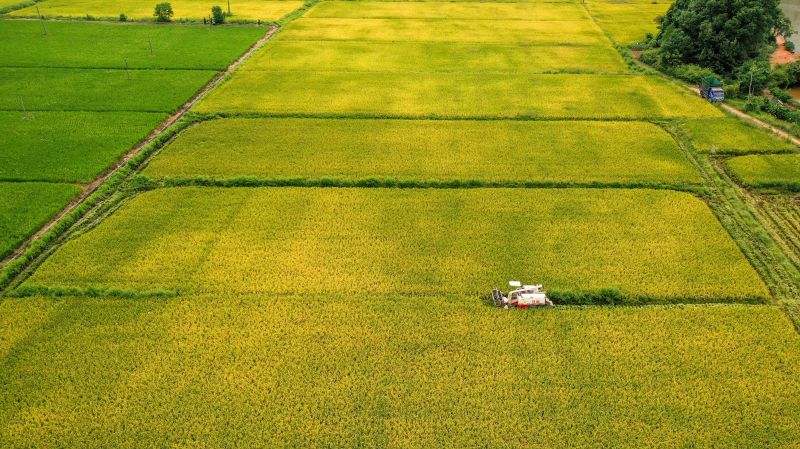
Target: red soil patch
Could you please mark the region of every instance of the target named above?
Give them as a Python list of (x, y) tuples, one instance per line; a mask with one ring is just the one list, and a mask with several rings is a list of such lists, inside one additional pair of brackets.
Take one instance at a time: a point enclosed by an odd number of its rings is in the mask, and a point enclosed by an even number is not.
[(800, 59), (800, 55), (795, 54), (786, 50), (785, 45), (785, 39), (781, 36), (776, 36), (778, 47), (774, 53), (772, 54), (770, 59), (772, 66), (787, 64), (795, 61)]

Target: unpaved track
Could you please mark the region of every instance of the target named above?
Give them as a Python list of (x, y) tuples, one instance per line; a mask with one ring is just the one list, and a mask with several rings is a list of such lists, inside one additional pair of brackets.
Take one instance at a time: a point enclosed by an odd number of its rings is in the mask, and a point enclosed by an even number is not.
[(13, 253), (3, 260), (1, 266), (21, 256), (32, 242), (50, 230), (64, 217), (80, 205), (133, 157), (139, 153), (157, 138), (161, 133), (180, 119), (199, 101), (211, 90), (216, 87), (230, 74), (255, 52), (259, 49), (278, 31), (279, 27), (274, 25), (270, 25), (266, 34), (242, 55), (224, 70), (220, 72), (177, 111), (166, 119), (141, 142), (117, 161), (115, 165), (96, 178), (90, 183), (82, 186), (82, 193), (74, 199), (51, 220), (28, 239)]

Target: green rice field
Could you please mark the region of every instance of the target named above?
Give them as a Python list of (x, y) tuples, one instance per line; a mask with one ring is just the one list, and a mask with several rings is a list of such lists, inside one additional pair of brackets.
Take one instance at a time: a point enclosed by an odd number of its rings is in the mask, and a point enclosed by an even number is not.
[(535, 277), (556, 290), (589, 291), (615, 287), (628, 295), (683, 298), (748, 297), (769, 295), (764, 285), (703, 202), (688, 194), (668, 191), (491, 189), (458, 190), (282, 188), (252, 189), (176, 188), (141, 194), (90, 232), (65, 245), (32, 275), (26, 286), (116, 289), (150, 291), (158, 290), (282, 294), (293, 293), (383, 295), (479, 294), (498, 280)]
[(0, 133), (8, 144), (0, 146), (0, 180), (31, 180), (62, 182), (89, 182), (114, 161), (147, 136), (151, 130), (166, 118), (166, 114), (158, 113), (124, 112), (112, 113), (36, 111), (25, 115), (20, 112), (0, 112)]
[(5, 257), (25, 241), (31, 234), (42, 226), (81, 191), (77, 186), (65, 184), (43, 183), (22, 183), (0, 182), (0, 259)]
[(0, 36), (14, 37), (14, 45), (0, 46), (0, 67), (97, 68), (123, 69), (127, 66), (136, 69), (192, 69), (221, 70), (229, 65), (233, 55), (244, 53), (250, 45), (263, 36), (264, 30), (257, 27), (202, 27), (180, 26), (172, 27), (138, 24), (123, 25), (99, 23), (47, 22), (48, 35), (43, 37), (41, 25), (34, 21), (0, 21)]
[[(155, 3), (150, 1), (138, 0), (46, 0), (37, 5), (41, 14), (47, 17), (84, 17), (88, 15), (97, 18), (108, 18), (116, 20), (123, 12), (131, 19), (144, 20), (153, 20)], [(232, 20), (269, 21), (278, 20), (304, 5), (302, 1), (280, 0), (231, 0)], [(200, 20), (211, 15), (211, 7), (216, 5), (225, 6), (227, 12), (227, 4), (209, 0), (170, 0), (175, 15), (174, 20), (189, 19)], [(11, 13), (12, 16), (37, 17), (36, 7), (32, 6)]]
[[(189, 129), (163, 151), (143, 172), (146, 176), (188, 178), (195, 177), (221, 179), (245, 177), (264, 179), (337, 179), (347, 181), (373, 179), (420, 181), (450, 181), (568, 183), (699, 183), (700, 179), (675, 142), (666, 132), (649, 123), (626, 122), (428, 121), (284, 119), (222, 119), (202, 123)], [(595, 164), (586, 165), (585, 160), (596, 160)], [(608, 151), (616, 145), (620, 150)]]
[(726, 161), (730, 169), (746, 184), (757, 187), (780, 187), (800, 191), (800, 154), (782, 154), (780, 155), (750, 155), (731, 158)]

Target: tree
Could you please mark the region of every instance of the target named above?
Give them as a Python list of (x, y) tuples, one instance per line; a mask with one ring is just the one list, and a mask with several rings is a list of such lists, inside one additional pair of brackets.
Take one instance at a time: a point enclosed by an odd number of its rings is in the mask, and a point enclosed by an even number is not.
[(223, 12), (222, 8), (219, 6), (214, 6), (211, 8), (212, 14), (212, 18), (213, 24), (217, 25), (218, 24), (223, 24), (225, 21), (225, 15)]
[(779, 0), (677, 0), (670, 8), (662, 20), (656, 42), (662, 63), (669, 65), (689, 63), (711, 68), (717, 72), (724, 74), (729, 74), (746, 61), (758, 57), (764, 46), (772, 40), (775, 32), (788, 36), (791, 32), (791, 25), (779, 7)]
[(162, 22), (170, 22), (172, 17), (174, 14), (171, 4), (167, 2), (163, 2), (156, 5), (154, 15), (157, 21)]

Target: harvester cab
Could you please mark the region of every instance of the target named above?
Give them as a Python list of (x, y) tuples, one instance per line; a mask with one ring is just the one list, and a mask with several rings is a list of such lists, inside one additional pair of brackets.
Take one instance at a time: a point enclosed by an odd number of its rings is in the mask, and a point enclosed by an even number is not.
[(524, 285), (519, 281), (510, 281), (509, 285), (512, 289), (506, 297), (501, 290), (497, 289), (492, 289), (492, 300), (495, 306), (506, 308), (513, 307), (522, 308), (537, 307), (552, 306), (553, 302), (548, 298), (541, 284), (531, 285)]

